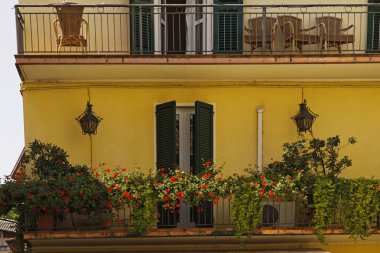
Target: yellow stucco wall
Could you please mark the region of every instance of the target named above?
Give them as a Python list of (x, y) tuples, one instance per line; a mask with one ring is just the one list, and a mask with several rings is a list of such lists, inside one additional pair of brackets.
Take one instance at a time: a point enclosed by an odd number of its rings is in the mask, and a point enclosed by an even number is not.
[[(298, 104), (301, 100), (302, 87), (209, 87), (168, 87), (164, 88), (148, 86), (142, 87), (126, 87), (110, 84), (96, 88), (78, 84), (71, 84), (65, 88), (64, 84), (48, 84), (35, 89), (35, 84), (24, 84), (23, 96), (24, 102), (25, 140), (26, 144), (36, 139), (53, 143), (67, 150), (73, 163), (90, 163), (90, 138), (81, 134), (80, 126), (74, 119), (84, 111), (89, 94), (95, 112), (104, 119), (99, 126), (97, 135), (93, 137), (93, 165), (104, 161), (111, 167), (120, 165), (130, 168), (138, 166), (145, 170), (154, 168), (155, 160), (155, 129), (154, 124), (155, 114), (155, 104), (175, 100), (179, 103), (192, 103), (197, 100), (215, 104), (215, 159), (219, 164), (225, 163), (225, 174), (241, 171), (250, 164), (257, 164), (257, 106), (263, 106), (265, 110), (263, 116), (264, 133), (263, 140), (263, 153), (264, 165), (273, 160), (281, 159), (282, 143), (297, 140), (296, 127), (290, 119), (298, 110)], [(308, 87), (303, 89), (304, 96), (308, 101), (308, 106), (319, 115), (314, 126), (314, 135), (323, 138), (339, 134), (344, 140), (353, 135), (357, 137), (358, 143), (343, 150), (343, 154), (348, 154), (353, 160), (353, 166), (345, 171), (344, 175), (350, 177), (379, 175), (380, 160), (378, 153), (380, 146), (380, 138), (378, 134), (380, 127), (380, 121), (377, 116), (380, 109), (380, 86), (334, 88), (326, 87)]]

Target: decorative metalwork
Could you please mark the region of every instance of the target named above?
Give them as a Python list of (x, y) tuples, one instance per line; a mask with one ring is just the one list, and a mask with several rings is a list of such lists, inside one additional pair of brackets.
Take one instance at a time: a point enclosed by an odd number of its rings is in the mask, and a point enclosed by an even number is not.
[(95, 135), (97, 132), (97, 128), (100, 123), (102, 119), (103, 118), (98, 117), (92, 110), (92, 106), (88, 101), (86, 109), (83, 114), (82, 114), (78, 117), (76, 119), (80, 125), (82, 129), (82, 134), (84, 135), (88, 134), (91, 135)]
[(294, 116), (292, 117), (291, 118), (297, 126), (297, 131), (300, 132), (304, 132), (308, 131), (312, 132), (312, 126), (315, 120), (318, 116), (318, 114), (313, 113), (307, 106), (306, 99), (304, 99), (303, 103), (299, 104), (300, 108), (299, 112)]

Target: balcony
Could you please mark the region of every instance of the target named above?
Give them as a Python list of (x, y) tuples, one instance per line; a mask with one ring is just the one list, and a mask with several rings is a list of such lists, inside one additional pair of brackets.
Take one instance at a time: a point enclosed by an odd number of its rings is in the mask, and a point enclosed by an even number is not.
[[(156, 227), (150, 230), (145, 236), (149, 237), (166, 236), (225, 236), (236, 235), (236, 230), (231, 213), (233, 200), (223, 199), (217, 203), (205, 202), (201, 205), (196, 207), (189, 207), (185, 205), (179, 209), (173, 211), (159, 207), (158, 222)], [(114, 213), (99, 217), (94, 217), (73, 213), (69, 213), (63, 216), (60, 214), (54, 217), (54, 223), (48, 224), (43, 223), (46, 215), (40, 213), (36, 214), (32, 223), (26, 229), (26, 237), (32, 239), (51, 233), (56, 234), (52, 237), (66, 236), (71, 233), (81, 234), (86, 238), (86, 233), (92, 236), (98, 233), (102, 233), (106, 236), (110, 236), (116, 233), (122, 236), (134, 235), (130, 230), (133, 219), (131, 215), (131, 206)], [(314, 233), (311, 223), (312, 218), (315, 211), (313, 207), (302, 200), (296, 200), (280, 201), (268, 200), (264, 200), (263, 214), (260, 228), (254, 232), (257, 235), (277, 235), (281, 234), (296, 235), (313, 235)], [(340, 208), (336, 208), (333, 216), (331, 228), (325, 230), (325, 234), (330, 235), (341, 235), (346, 234), (344, 227)], [(372, 228), (373, 234), (380, 233), (380, 217), (373, 221)]]
[[(232, 80), (245, 85), (252, 83), (252, 80), (281, 81), (300, 79), (307, 80), (341, 80), (343, 76), (352, 80), (378, 80), (380, 76), (376, 70), (380, 62), (379, 29), (380, 4), (322, 5), (225, 5), (123, 4), (102, 4), (95, 5), (16, 5), (18, 51), (16, 56), (16, 64), (22, 80), (29, 81), (38, 80), (48, 82), (52, 80), (69, 81), (96, 81), (103, 80), (107, 82), (125, 81), (162, 82), (166, 84), (173, 82), (218, 83)], [(283, 71), (282, 64), (287, 64), (287, 72)], [(91, 75), (83, 76), (90, 71)]]
[(380, 4), (322, 5), (206, 5), (202, 4), (194, 5), (163, 4), (159, 5), (144, 4), (118, 5), (16, 5), (18, 48), (18, 55), (74, 55), (174, 55), (250, 55), (254, 56), (271, 55), (305, 55), (312, 54), (321, 56), (332, 55), (380, 53), (379, 29)]

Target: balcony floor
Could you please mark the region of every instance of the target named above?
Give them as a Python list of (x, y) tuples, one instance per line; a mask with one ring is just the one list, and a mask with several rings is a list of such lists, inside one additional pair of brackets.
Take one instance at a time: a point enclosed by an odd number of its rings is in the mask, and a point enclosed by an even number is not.
[(167, 85), (176, 84), (184, 85), (188, 83), (195, 84), (205, 84), (230, 85), (254, 85), (258, 81), (276, 82), (281, 81), (281, 85), (286, 85), (290, 86), (297, 85), (297, 81), (344, 81), (347, 86), (351, 85), (348, 81), (378, 82), (380, 78), (380, 54), (351, 54), (333, 55), (329, 54), (323, 55), (300, 54), (296, 55), (195, 55), (86, 55), (16, 55), (16, 63), (21, 79), (26, 82), (90, 82), (94, 83), (105, 82), (110, 83), (121, 82), (137, 84), (142, 83), (163, 83)]

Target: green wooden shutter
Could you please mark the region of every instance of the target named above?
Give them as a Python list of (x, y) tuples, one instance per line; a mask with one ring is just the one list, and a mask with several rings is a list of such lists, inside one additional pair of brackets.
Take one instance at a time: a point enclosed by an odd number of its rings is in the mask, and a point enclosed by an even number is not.
[(176, 104), (175, 100), (170, 102), (164, 103), (156, 106), (156, 129), (157, 167), (158, 169), (163, 167), (166, 168), (172, 168), (176, 163)]
[[(153, 7), (132, 7), (131, 10), (131, 54), (139, 54), (141, 53), (146, 54), (150, 54), (154, 53), (154, 37), (153, 14)], [(131, 0), (131, 4), (153, 4), (153, 0)], [(142, 34), (142, 42), (140, 36), (140, 31)], [(140, 26), (140, 18), (141, 20), (141, 29)], [(141, 15), (139, 14), (141, 9)]]
[[(370, 6), (368, 9), (368, 17), (367, 38), (367, 52), (373, 52), (377, 51), (377, 53), (380, 49), (380, 6)], [(380, 3), (380, 0), (369, 0), (369, 3)]]
[[(208, 104), (199, 101), (195, 101), (195, 112), (194, 133), (195, 141), (194, 145), (195, 161), (195, 171), (192, 173), (200, 173), (203, 167), (203, 161), (213, 161), (213, 118), (214, 114), (212, 105)], [(192, 208), (192, 215), (191, 219), (193, 220), (197, 227), (213, 227), (213, 203), (209, 201), (202, 201), (199, 205)]]
[(195, 116), (194, 133), (195, 141), (194, 145), (195, 161), (195, 169), (194, 173), (199, 173), (201, 170), (203, 165), (203, 161), (213, 161), (213, 106), (199, 101), (195, 101)]
[[(157, 169), (164, 168), (171, 168), (175, 167), (176, 161), (176, 104), (175, 100), (170, 102), (164, 103), (156, 106), (156, 145), (157, 153)], [(159, 215), (158, 222), (158, 227), (163, 228), (176, 227), (179, 220), (179, 214), (166, 209), (160, 204), (158, 204), (158, 211)]]
[[(214, 53), (221, 54), (237, 54), (242, 52), (243, 40), (243, 30), (242, 32), (243, 24), (243, 7), (214, 7)], [(242, 4), (242, 0), (214, 0), (215, 4)]]

